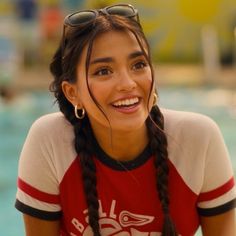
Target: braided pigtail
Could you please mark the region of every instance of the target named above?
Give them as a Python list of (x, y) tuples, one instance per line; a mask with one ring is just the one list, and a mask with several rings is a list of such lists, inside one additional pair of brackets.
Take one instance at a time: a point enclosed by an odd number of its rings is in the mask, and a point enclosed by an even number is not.
[(97, 185), (96, 172), (96, 166), (93, 159), (92, 141), (93, 137), (92, 131), (87, 115), (83, 120), (79, 120), (75, 121), (73, 118), (73, 124), (75, 136), (75, 149), (79, 156), (79, 161), (81, 166), (82, 172), (82, 177), (85, 195), (86, 200), (88, 208), (89, 225), (91, 226), (94, 236), (101, 236), (100, 232), (99, 221), (99, 208), (98, 195), (96, 185)]
[(81, 165), (82, 173), (83, 184), (84, 188), (85, 196), (88, 208), (89, 223), (92, 229), (95, 236), (100, 236), (99, 219), (99, 210), (98, 195), (96, 185), (97, 187), (96, 171), (96, 167), (94, 161), (92, 157), (94, 153), (91, 151), (92, 143), (91, 144), (92, 137), (92, 133), (90, 125), (87, 116), (81, 122), (77, 122), (74, 126), (75, 138), (75, 146), (76, 150), (79, 155), (79, 160)]
[(157, 186), (158, 196), (160, 200), (164, 216), (164, 220), (162, 232), (162, 236), (178, 236), (173, 222), (170, 215), (169, 205), (168, 180), (169, 169), (167, 159), (168, 161), (167, 140), (166, 136), (163, 130), (164, 128), (164, 119), (158, 106), (153, 106), (151, 113), (151, 117), (148, 118), (147, 123), (148, 131), (150, 142), (151, 149), (154, 154), (154, 163), (156, 170), (156, 177), (157, 181), (156, 186)]

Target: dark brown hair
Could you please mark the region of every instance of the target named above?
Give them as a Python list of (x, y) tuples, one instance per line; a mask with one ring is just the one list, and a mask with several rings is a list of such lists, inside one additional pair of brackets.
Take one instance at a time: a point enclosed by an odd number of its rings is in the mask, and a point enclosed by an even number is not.
[[(86, 115), (83, 120), (78, 120), (74, 114), (74, 109), (72, 105), (66, 98), (62, 90), (61, 83), (66, 80), (72, 83), (76, 82), (76, 69), (80, 59), (83, 49), (88, 45), (86, 64), (86, 75), (88, 74), (88, 70), (93, 41), (100, 34), (114, 30), (119, 31), (131, 32), (136, 38), (149, 63), (152, 70), (152, 84), (149, 96), (149, 99), (154, 85), (153, 71), (150, 56), (150, 51), (147, 40), (139, 23), (135, 20), (113, 15), (99, 15), (95, 20), (82, 27), (69, 28), (66, 34), (65, 42), (61, 42), (56, 52), (50, 65), (50, 70), (54, 77), (54, 81), (51, 83), (50, 90), (54, 93), (60, 109), (67, 119), (74, 126), (75, 140), (75, 147), (82, 169), (82, 177), (84, 185), (84, 191), (88, 207), (89, 223), (95, 236), (100, 236), (98, 205), (98, 195), (96, 185), (96, 167), (93, 158), (92, 142), (93, 138), (93, 134), (88, 117)], [(158, 106), (153, 106), (149, 116), (146, 121), (151, 148), (155, 158), (154, 164), (156, 168), (156, 185), (163, 212), (164, 218), (162, 233), (163, 236), (177, 236), (175, 227), (171, 219), (169, 208), (168, 177), (169, 170), (168, 165), (167, 139), (164, 131), (164, 118)], [(91, 96), (96, 104), (99, 105), (93, 96), (88, 87)], [(148, 47), (148, 53), (145, 54), (144, 47)], [(99, 107), (101, 112), (103, 108)], [(61, 46), (66, 45), (65, 48)]]

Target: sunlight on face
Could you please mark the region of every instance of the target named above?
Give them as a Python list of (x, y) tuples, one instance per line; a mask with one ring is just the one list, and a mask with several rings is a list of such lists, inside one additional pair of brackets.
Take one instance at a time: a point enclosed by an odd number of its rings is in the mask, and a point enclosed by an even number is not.
[(98, 36), (95, 40), (93, 44), (89, 69), (88, 74), (88, 82), (91, 92), (106, 116), (101, 112), (92, 99), (89, 93), (86, 82), (85, 64), (87, 53), (87, 48), (83, 51), (81, 59), (77, 69), (77, 74), (78, 80), (77, 85), (79, 93), (79, 97), (89, 117), (92, 126), (94, 130), (102, 129), (110, 129), (110, 124), (113, 130), (130, 132), (130, 131), (144, 128), (146, 119), (148, 115), (147, 103), (152, 81), (151, 70), (147, 60), (136, 39), (131, 33), (120, 31), (111, 31)]

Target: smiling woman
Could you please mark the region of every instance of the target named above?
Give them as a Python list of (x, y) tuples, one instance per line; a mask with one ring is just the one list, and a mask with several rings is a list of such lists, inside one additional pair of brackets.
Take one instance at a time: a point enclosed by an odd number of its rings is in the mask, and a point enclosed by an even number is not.
[[(117, 134), (122, 130), (127, 131), (143, 129), (141, 137), (144, 137), (145, 131), (145, 121), (151, 108), (151, 104), (147, 107), (148, 100), (152, 85), (152, 78), (150, 66), (136, 39), (131, 33), (121, 31), (111, 31), (98, 36), (93, 43), (93, 50), (91, 54), (88, 75), (88, 81), (82, 79), (72, 84), (68, 81), (64, 81), (62, 86), (64, 93), (69, 101), (74, 105), (83, 104), (88, 115), (93, 130), (100, 143), (103, 142), (105, 146), (110, 147), (110, 132), (104, 130), (105, 126), (108, 130), (112, 127), (113, 136)], [(86, 62), (87, 50), (85, 49), (82, 54), (77, 70), (77, 78), (86, 78), (85, 66)], [(134, 133), (130, 132), (131, 136), (126, 136), (126, 145), (129, 145), (128, 140), (136, 143), (136, 148), (139, 147), (140, 149), (138, 153), (146, 146), (147, 142), (137, 137)], [(96, 100), (96, 105), (90, 95), (90, 92)], [(115, 151), (115, 137), (112, 148)], [(120, 47), (113, 47), (120, 44), (124, 46)], [(103, 114), (99, 109), (102, 108)], [(111, 47), (113, 49), (111, 55)], [(87, 88), (87, 81), (89, 86)], [(106, 115), (104, 118), (104, 112)]]
[(16, 208), (23, 212), (27, 236), (89, 235), (133, 235), (148, 234), (168, 236), (176, 236), (180, 234), (184, 236), (194, 235), (201, 224), (204, 236), (231, 236), (235, 235), (235, 219), (234, 210), (236, 194), (232, 168), (224, 142), (217, 126), (211, 119), (198, 114), (160, 109), (156, 103), (155, 83), (149, 46), (142, 30), (136, 9), (127, 4), (119, 4), (96, 10), (86, 10), (73, 13), (65, 18), (63, 36), (50, 66), (54, 79), (51, 86), (58, 103), (61, 112), (45, 115), (33, 124), (24, 145), (20, 159)]

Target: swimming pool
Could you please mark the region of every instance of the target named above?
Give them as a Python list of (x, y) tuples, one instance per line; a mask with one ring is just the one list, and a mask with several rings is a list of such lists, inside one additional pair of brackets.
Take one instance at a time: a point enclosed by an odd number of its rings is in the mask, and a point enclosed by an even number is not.
[[(19, 154), (25, 138), (32, 123), (37, 117), (47, 113), (57, 111), (57, 107), (53, 105), (53, 99), (46, 91), (36, 91), (33, 93), (29, 93), (17, 99), (15, 103), (7, 106), (0, 103), (0, 202), (1, 206), (0, 217), (0, 234), (6, 236), (24, 236), (23, 225), (21, 218), (21, 214), (16, 211), (14, 206), (16, 187), (17, 165)], [(233, 162), (235, 177), (236, 175), (236, 95), (233, 91), (214, 88), (178, 88), (161, 88), (159, 92), (160, 98), (160, 105), (167, 108), (171, 108), (179, 110), (193, 111), (205, 114), (213, 118), (218, 124), (222, 132), (229, 150)]]

